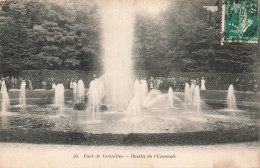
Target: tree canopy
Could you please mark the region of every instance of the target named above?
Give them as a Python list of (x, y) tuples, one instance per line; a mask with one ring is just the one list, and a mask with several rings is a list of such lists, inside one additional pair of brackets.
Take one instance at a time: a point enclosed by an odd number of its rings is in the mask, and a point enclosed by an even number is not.
[[(15, 0), (9, 0), (3, 5), (0, 15), (0, 69), (5, 73), (16, 73), (21, 71), (30, 69), (35, 70), (43, 69), (84, 70), (100, 70), (102, 66), (101, 57), (101, 41), (102, 31), (96, 3), (92, 0), (70, 3), (53, 3), (54, 1), (27, 0), (23, 1)], [(221, 10), (211, 13), (202, 7), (205, 5), (214, 5), (211, 0), (200, 0), (196, 1), (186, 0), (176, 0), (171, 2), (167, 8), (156, 16), (148, 13), (137, 13), (135, 27), (133, 53), (133, 57), (135, 69), (150, 70), (158, 70), (166, 72), (174, 71), (179, 72), (226, 72), (237, 73), (259, 71), (259, 44), (233, 43), (226, 43), (221, 46)], [(217, 4), (220, 8), (222, 4)]]
[(100, 25), (96, 7), (94, 3), (88, 4), (86, 8), (80, 8), (79, 4), (75, 4), (72, 6), (68, 6), (50, 2), (30, 1), (20, 1), (10, 0), (5, 3), (0, 14), (0, 35), (1, 57), (1, 67), (4, 72), (16, 72), (25, 69), (74, 69), (95, 70), (99, 69), (100, 61)]
[[(162, 12), (155, 18), (148, 15), (140, 15), (137, 17), (136, 30), (136, 41), (135, 50), (136, 58), (145, 69), (151, 69), (159, 66), (153, 66), (158, 61), (160, 66), (159, 69), (168, 71), (189, 72), (229, 72), (236, 73), (258, 71), (259, 63), (259, 44), (233, 43), (226, 43), (221, 46), (221, 10), (215, 13), (211, 13), (202, 7), (205, 5), (215, 5), (208, 0), (195, 1), (185, 0), (177, 0), (172, 2), (166, 10)], [(152, 61), (153, 65), (145, 64)]]

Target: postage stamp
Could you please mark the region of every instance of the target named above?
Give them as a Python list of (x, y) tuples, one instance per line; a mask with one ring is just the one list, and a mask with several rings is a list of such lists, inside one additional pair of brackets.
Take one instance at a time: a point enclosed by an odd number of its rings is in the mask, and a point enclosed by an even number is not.
[(222, 42), (241, 42), (254, 43), (258, 43), (258, 0), (225, 0), (223, 1), (222, 10), (222, 27), (223, 37)]

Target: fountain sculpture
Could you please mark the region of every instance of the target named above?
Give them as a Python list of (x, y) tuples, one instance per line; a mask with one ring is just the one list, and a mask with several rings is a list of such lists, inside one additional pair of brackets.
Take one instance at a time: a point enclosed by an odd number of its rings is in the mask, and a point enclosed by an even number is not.
[(5, 84), (5, 80), (2, 80), (1, 85), (2, 100), (2, 111), (1, 109), (2, 114), (3, 114), (7, 113), (9, 106), (10, 108), (10, 103), (9, 96), (7, 90), (7, 88)]
[(60, 83), (56, 86), (55, 91), (55, 99), (54, 97), (55, 102), (55, 106), (59, 109), (60, 113), (60, 117), (64, 117), (63, 115), (64, 105), (65, 107), (64, 100), (64, 88), (63, 84)]
[(20, 90), (19, 100), (20, 106), (24, 106), (22, 107), (26, 106), (26, 83), (24, 79), (21, 83)]
[(228, 89), (227, 100), (227, 109), (231, 111), (233, 111), (237, 110), (236, 95), (235, 97), (234, 88), (232, 84), (231, 84)]

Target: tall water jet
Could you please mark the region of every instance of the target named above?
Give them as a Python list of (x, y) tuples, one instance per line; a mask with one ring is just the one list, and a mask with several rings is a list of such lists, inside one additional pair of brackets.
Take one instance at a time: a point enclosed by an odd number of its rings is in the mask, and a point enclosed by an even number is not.
[(147, 108), (153, 103), (153, 100), (162, 95), (161, 91), (157, 90), (158, 89), (154, 89), (150, 91), (147, 95), (144, 102), (144, 107), (148, 107)]
[(230, 110), (237, 110), (236, 95), (235, 97), (234, 88), (232, 84), (231, 84), (228, 89), (227, 100), (227, 109)]
[(194, 93), (196, 85), (192, 80), (192, 82), (190, 86), (189, 93), (190, 91), (190, 102), (188, 103), (192, 104), (194, 96)]
[(101, 103), (102, 95), (101, 90), (103, 90), (102, 87), (102, 82), (100, 83), (98, 79), (94, 79), (96, 80), (92, 80), (90, 83), (89, 89), (87, 94), (88, 98), (88, 106), (87, 104), (88, 108), (86, 109), (91, 109), (92, 113), (92, 120), (95, 120), (95, 112), (99, 111), (100, 101)]
[(145, 102), (145, 99), (148, 94), (148, 84), (146, 80), (144, 79), (145, 80), (141, 80), (141, 89), (142, 95), (141, 106), (144, 106)]
[(26, 106), (26, 83), (24, 79), (21, 83), (20, 90), (19, 100), (19, 104), (22, 106)]
[(134, 97), (135, 97), (137, 101), (141, 102), (142, 100), (142, 93), (143, 95), (142, 91), (142, 87), (140, 82), (138, 82), (140, 81), (136, 79), (134, 83)]
[(79, 80), (77, 86), (77, 94), (76, 94), (77, 96), (77, 100), (79, 103), (83, 103), (84, 102), (85, 92), (85, 86), (83, 81), (81, 80)]
[(9, 96), (7, 90), (7, 86), (6, 88), (5, 82), (6, 81), (2, 80), (1, 85), (2, 100), (2, 111), (1, 109), (2, 114), (5, 114), (8, 110), (8, 109), (10, 106), (10, 101)]
[(200, 92), (200, 88), (197, 84), (194, 90), (193, 103), (193, 109), (194, 111), (197, 115), (198, 117), (200, 114), (200, 108), (201, 104), (199, 103), (201, 103)]
[(64, 100), (64, 92), (65, 90), (63, 84), (60, 83), (56, 86), (55, 91), (55, 106), (59, 109), (60, 113), (60, 117), (64, 117), (63, 115), (64, 105), (65, 107)]
[(140, 120), (141, 118), (142, 120), (142, 114), (140, 104), (138, 99), (134, 97), (135, 98), (132, 98), (128, 106), (127, 113), (127, 118), (129, 122), (136, 122)]
[(170, 87), (169, 86), (168, 93), (168, 102), (169, 108), (173, 108), (173, 102), (174, 104), (173, 99), (173, 89)]
[(191, 98), (189, 97), (191, 97), (190, 92), (190, 87), (188, 83), (186, 83), (185, 86), (185, 103), (184, 101), (185, 105), (184, 103), (185, 107), (185, 112), (187, 112), (187, 106), (190, 102)]
[[(106, 89), (104, 90), (105, 100), (106, 104), (110, 104), (116, 107), (119, 105), (127, 109), (127, 106), (133, 96), (132, 63), (132, 54), (133, 40), (135, 17), (135, 13), (134, 4), (132, 0), (127, 0), (123, 1), (113, 0), (105, 1), (107, 0), (99, 0), (98, 2), (99, 12), (101, 17), (102, 31), (102, 38), (104, 69), (104, 74), (110, 74), (102, 78)], [(126, 79), (128, 80), (121, 80)]]

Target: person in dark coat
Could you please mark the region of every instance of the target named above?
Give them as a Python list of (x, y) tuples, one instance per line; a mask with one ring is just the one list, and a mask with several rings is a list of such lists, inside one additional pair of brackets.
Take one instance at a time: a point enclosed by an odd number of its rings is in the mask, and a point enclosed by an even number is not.
[(30, 89), (29, 88), (29, 80), (27, 79), (25, 80), (26, 84), (26, 90)]
[(239, 91), (240, 89), (240, 81), (238, 77), (237, 78), (234, 83), (234, 87), (236, 91)]
[(257, 80), (254, 80), (253, 86), (254, 85), (253, 91), (256, 93), (259, 91), (259, 88)]
[(46, 86), (46, 90), (51, 90), (52, 88), (52, 82), (50, 78), (48, 78), (47, 81)]
[(244, 79), (242, 79), (241, 82), (241, 87), (240, 85), (241, 89), (240, 90), (242, 91), (246, 91), (246, 83)]

